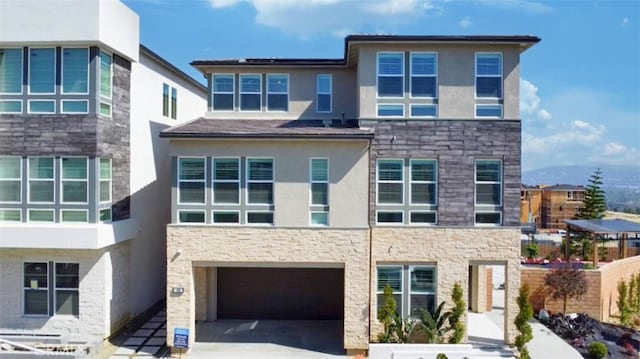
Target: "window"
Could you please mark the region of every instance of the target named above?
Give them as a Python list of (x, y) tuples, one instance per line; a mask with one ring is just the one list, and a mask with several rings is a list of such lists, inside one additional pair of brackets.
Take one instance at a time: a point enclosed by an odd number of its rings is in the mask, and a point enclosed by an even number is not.
[(404, 117), (404, 104), (377, 104), (377, 117)]
[(288, 75), (284, 74), (267, 74), (267, 111), (288, 111), (288, 93), (289, 89), (288, 82)]
[(100, 94), (101, 98), (100, 103), (99, 113), (110, 118), (111, 114), (111, 104), (109, 101), (105, 101), (105, 99), (112, 99), (112, 56), (100, 50), (100, 73), (99, 77), (100, 81)]
[(179, 210), (178, 213), (178, 223), (205, 223), (205, 211), (201, 210)]
[(21, 114), (22, 112), (22, 101), (20, 100), (0, 100), (0, 113), (11, 114)]
[(83, 157), (79, 157), (75, 158), (62, 158), (62, 203), (87, 203), (88, 199), (87, 158)]
[(55, 107), (56, 102), (52, 100), (28, 100), (28, 113), (44, 113), (51, 114), (56, 112), (56, 105)]
[(377, 53), (377, 91), (378, 97), (404, 97), (404, 53)]
[(23, 264), (24, 280), (24, 315), (39, 315), (43, 316), (60, 315), (68, 315), (79, 316), (79, 263), (29, 262)]
[(416, 117), (433, 118), (437, 117), (437, 105), (433, 104), (411, 104), (410, 109), (411, 109), (410, 116), (412, 117)]
[(169, 115), (169, 93), (170, 89), (169, 85), (165, 84), (163, 84), (163, 108), (162, 112), (163, 116), (168, 117)]
[(265, 211), (248, 211), (246, 221), (247, 224), (260, 224), (269, 225), (273, 224), (273, 212)]
[(257, 158), (249, 158), (247, 161), (247, 204), (273, 204), (273, 159)]
[(88, 76), (89, 52), (87, 48), (64, 48), (62, 51), (62, 93), (69, 94), (88, 94)]
[(498, 160), (477, 160), (475, 166), (476, 166), (475, 175), (475, 184), (476, 188), (475, 201), (476, 210), (475, 219), (476, 224), (501, 225), (502, 205), (502, 162)]
[(19, 157), (0, 157), (0, 203), (21, 203), (22, 173), (22, 159)]
[(169, 117), (172, 119), (177, 119), (177, 89), (169, 86), (168, 84), (163, 84), (163, 117)]
[(234, 107), (234, 74), (213, 74), (213, 84), (212, 107), (214, 111), (233, 111)]
[(111, 192), (112, 172), (112, 168), (111, 159), (105, 158), (99, 158), (99, 201), (102, 203), (111, 203)]
[(384, 289), (388, 286), (392, 289), (394, 298), (396, 302), (396, 312), (403, 318), (418, 318), (422, 310), (431, 311), (435, 310), (436, 296), (436, 270), (435, 266), (423, 265), (379, 265), (376, 270), (377, 278), (377, 308), (379, 309), (383, 307), (385, 303), (384, 298)]
[(170, 117), (173, 119), (176, 119), (177, 117), (177, 89), (172, 87), (171, 90), (171, 113)]
[(328, 159), (315, 158), (310, 160), (310, 170), (311, 214), (310, 219), (312, 225), (328, 225), (328, 213), (329, 197), (328, 192), (329, 188)]
[(410, 182), (411, 197), (410, 195), (411, 204), (423, 204), (436, 205), (436, 176), (437, 172), (436, 167), (436, 161), (432, 160), (417, 160), (411, 159), (410, 164), (411, 178)]
[(178, 203), (197, 204), (205, 204), (205, 180), (206, 166), (204, 158), (178, 158)]
[(502, 98), (502, 54), (498, 53), (478, 53), (476, 56), (476, 98)]
[(411, 93), (411, 97), (433, 98), (437, 98), (437, 61), (436, 54), (432, 53), (410, 53), (410, 72), (411, 78), (410, 83)]
[(317, 90), (316, 99), (316, 111), (320, 113), (328, 113), (332, 112), (332, 74), (317, 74), (316, 92)]
[(61, 222), (72, 223), (88, 223), (88, 210), (61, 210)]
[(28, 212), (28, 221), (31, 222), (47, 222), (49, 223), (54, 222), (55, 218), (54, 217), (54, 210), (48, 210), (50, 209), (42, 210), (31, 210), (31, 208)]
[(19, 209), (0, 209), (0, 222), (21, 222), (22, 220), (21, 210)]
[(377, 165), (377, 204), (403, 204), (403, 159), (397, 160), (378, 160)]
[(30, 203), (53, 203), (55, 194), (55, 182), (54, 173), (55, 175), (54, 161), (54, 157), (32, 157), (28, 159), (28, 198)]
[(23, 50), (20, 48), (0, 48), (0, 94), (22, 94), (22, 79), (23, 73), (22, 69), (23, 57)]
[(88, 113), (88, 100), (62, 100), (62, 113), (69, 114), (84, 114)]
[(55, 48), (29, 48), (29, 93), (34, 94), (51, 94), (55, 93)]
[(476, 118), (502, 118), (502, 105), (476, 105)]
[(376, 211), (376, 220), (378, 224), (402, 224), (404, 220), (403, 215), (403, 211)]
[(240, 111), (261, 111), (261, 94), (262, 90), (261, 79), (261, 74), (240, 74)]
[(240, 211), (212, 211), (212, 223), (217, 224), (240, 224)]
[[(213, 204), (240, 204), (240, 158), (213, 158), (213, 174), (212, 176)], [(221, 213), (220, 219), (229, 217)]]

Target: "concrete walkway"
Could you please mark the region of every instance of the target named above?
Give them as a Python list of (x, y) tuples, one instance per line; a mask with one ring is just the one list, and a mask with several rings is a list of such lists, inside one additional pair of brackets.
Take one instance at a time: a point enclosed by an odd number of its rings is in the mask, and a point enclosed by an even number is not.
[(149, 319), (138, 328), (134, 330), (126, 331), (113, 340), (109, 348), (104, 348), (101, 353), (100, 358), (120, 359), (131, 358), (157, 358), (164, 357), (166, 338), (166, 311), (162, 310)]

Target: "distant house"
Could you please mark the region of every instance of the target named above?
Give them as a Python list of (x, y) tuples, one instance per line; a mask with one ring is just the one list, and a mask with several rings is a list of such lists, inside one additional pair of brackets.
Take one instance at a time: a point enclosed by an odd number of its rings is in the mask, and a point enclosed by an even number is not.
[(566, 229), (566, 225), (563, 221), (567, 219), (573, 219), (577, 214), (583, 205), (585, 190), (584, 186), (579, 186), (564, 184), (560, 184), (554, 186), (544, 187), (542, 191), (542, 228), (549, 228)]
[(529, 223), (534, 223), (538, 227), (542, 227), (541, 211), (542, 205), (542, 188), (539, 186), (532, 186), (522, 185), (521, 190), (521, 206), (520, 221), (522, 224)]

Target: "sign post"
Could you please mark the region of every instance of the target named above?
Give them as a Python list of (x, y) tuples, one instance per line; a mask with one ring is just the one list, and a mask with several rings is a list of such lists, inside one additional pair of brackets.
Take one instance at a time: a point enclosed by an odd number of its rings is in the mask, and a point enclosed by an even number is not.
[(180, 349), (180, 355), (181, 357), (182, 349), (188, 349), (189, 343), (189, 329), (187, 328), (174, 328), (174, 338), (173, 347), (176, 348)]

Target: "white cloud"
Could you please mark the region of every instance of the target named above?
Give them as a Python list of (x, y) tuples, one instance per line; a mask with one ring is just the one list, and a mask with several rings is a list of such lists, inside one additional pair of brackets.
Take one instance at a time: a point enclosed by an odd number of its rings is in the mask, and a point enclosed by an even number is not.
[(630, 18), (626, 17), (622, 20), (621, 24), (623, 27), (627, 26), (629, 23), (629, 19)]
[(611, 155), (624, 153), (627, 149), (627, 147), (617, 142), (610, 142), (605, 145), (604, 150), (604, 154), (607, 155)]
[(542, 119), (545, 120), (550, 120), (552, 116), (551, 115), (547, 110), (543, 109), (542, 109), (538, 111), (537, 116)]
[(475, 2), (480, 4), (508, 10), (516, 10), (534, 14), (543, 14), (548, 13), (553, 11), (554, 9), (546, 3), (541, 2), (537, 1), (517, 0), (475, 0)]
[(210, 5), (215, 9), (233, 7), (244, 1), (253, 6), (256, 12), (255, 22), (261, 25), (278, 28), (286, 33), (305, 38), (317, 33), (330, 33), (341, 37), (353, 31), (361, 31), (365, 28), (371, 28), (382, 24), (391, 28), (398, 25), (411, 23), (416, 21), (428, 14), (434, 14), (438, 12), (438, 7), (430, 0), (371, 0), (365, 1), (341, 0), (209, 0)]
[(547, 110), (540, 107), (541, 101), (540, 97), (538, 95), (538, 87), (532, 83), (524, 79), (520, 79), (520, 107), (521, 115), (525, 120), (530, 121), (538, 119), (547, 121), (551, 119), (552, 117), (551, 113)]
[(472, 21), (471, 21), (469, 16), (466, 17), (458, 22), (458, 25), (463, 28), (467, 28), (473, 25)]

